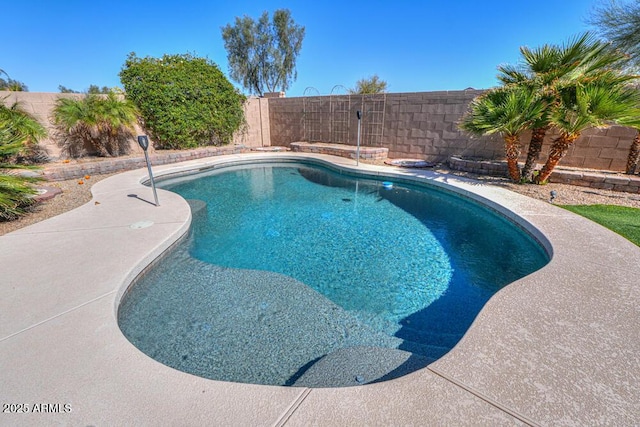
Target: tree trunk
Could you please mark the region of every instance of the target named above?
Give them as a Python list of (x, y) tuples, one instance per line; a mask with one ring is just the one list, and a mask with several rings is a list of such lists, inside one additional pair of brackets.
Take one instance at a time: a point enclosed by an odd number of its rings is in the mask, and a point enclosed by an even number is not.
[(626, 169), (626, 174), (635, 174), (638, 164), (640, 160), (640, 129), (634, 139), (629, 150)]
[(532, 130), (531, 140), (530, 141), (526, 161), (521, 173), (523, 178), (527, 180), (531, 180), (531, 174), (535, 165), (537, 162), (543, 145), (543, 141), (549, 126), (543, 126), (545, 127), (536, 128)]
[(507, 162), (508, 167), (509, 175), (512, 181), (516, 182), (520, 182), (521, 178), (520, 171), (518, 165), (518, 160), (520, 153), (520, 147), (519, 136), (515, 135), (511, 135), (507, 136), (504, 136), (505, 146), (505, 151)]
[(546, 183), (553, 170), (560, 161), (566, 154), (571, 145), (573, 144), (580, 134), (565, 134), (563, 133), (553, 141), (548, 158), (545, 164), (538, 175), (535, 177), (534, 182), (538, 184)]

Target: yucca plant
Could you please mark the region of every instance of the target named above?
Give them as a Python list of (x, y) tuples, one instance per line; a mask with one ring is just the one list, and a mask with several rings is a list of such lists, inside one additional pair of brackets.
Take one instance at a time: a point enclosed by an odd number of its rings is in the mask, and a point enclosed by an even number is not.
[(129, 151), (130, 142), (133, 137), (138, 116), (136, 107), (129, 100), (121, 99), (115, 92), (111, 92), (105, 96), (90, 94), (81, 99), (69, 98), (59, 98), (53, 111), (52, 120), (59, 136), (59, 143), (67, 154), (72, 157), (80, 157), (85, 154), (87, 146), (91, 148), (103, 157), (110, 157), (125, 154)]

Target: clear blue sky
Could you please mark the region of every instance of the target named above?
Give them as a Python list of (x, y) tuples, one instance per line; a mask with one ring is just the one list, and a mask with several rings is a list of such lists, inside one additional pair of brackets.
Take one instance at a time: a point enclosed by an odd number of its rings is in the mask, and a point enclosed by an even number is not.
[(77, 90), (86, 90), (91, 83), (100, 86), (121, 86), (118, 74), (129, 52), (135, 51), (138, 56), (161, 56), (166, 53), (191, 53), (211, 59), (228, 75), (228, 66), (220, 27), (233, 22), (236, 16), (247, 15), (256, 18), (264, 11), (288, 8), (297, 23), (306, 27), (306, 34), (297, 64), (298, 78), (287, 92), (287, 96), (301, 96), (307, 87), (313, 87), (323, 94), (329, 94), (335, 85), (353, 87), (358, 79), (375, 74), (387, 82), (389, 92), (410, 92), (488, 88), (496, 85), (496, 65), (517, 62), (521, 44), (533, 47), (548, 43), (560, 43), (587, 29), (586, 19), (595, 6), (607, 0), (439, 0), (383, 1), (287, 0), (277, 1), (219, 0), (177, 1), (155, 0), (21, 0), (4, 2), (1, 9), (3, 33), (0, 45), (0, 67), (14, 79), (25, 82), (31, 92), (58, 92), (58, 84)]

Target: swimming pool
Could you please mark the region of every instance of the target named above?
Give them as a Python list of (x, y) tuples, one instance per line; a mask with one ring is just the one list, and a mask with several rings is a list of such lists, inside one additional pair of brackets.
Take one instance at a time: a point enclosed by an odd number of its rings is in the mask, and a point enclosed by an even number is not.
[[(476, 203), (442, 191), (396, 182), (390, 188), (381, 181), (362, 177), (354, 178), (303, 163), (220, 169), (199, 177), (191, 176), (164, 181), (162, 186), (192, 200), (194, 215), (191, 236), (136, 282), (119, 309), (119, 323), (126, 336), (146, 354), (172, 367), (208, 378), (261, 384), (329, 386), (367, 383), (396, 376), (423, 366), (440, 357), (457, 343), (487, 300), (501, 287), (542, 267), (549, 259), (538, 243), (513, 224)], [(326, 373), (345, 361), (364, 355), (374, 360), (370, 365), (344, 368), (350, 378), (342, 381)]]

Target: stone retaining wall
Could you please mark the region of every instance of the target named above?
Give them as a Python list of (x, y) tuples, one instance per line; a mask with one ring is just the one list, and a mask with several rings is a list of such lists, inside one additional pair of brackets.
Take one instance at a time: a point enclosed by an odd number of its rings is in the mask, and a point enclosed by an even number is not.
[[(123, 157), (117, 158), (86, 161), (75, 161), (68, 163), (59, 163), (47, 165), (42, 171), (42, 175), (46, 180), (55, 181), (80, 178), (86, 175), (101, 174), (105, 174), (130, 170), (146, 167), (146, 162), (144, 156), (138, 156), (134, 157)], [(240, 145), (216, 147), (208, 147), (197, 149), (163, 153), (156, 152), (156, 154), (150, 155), (150, 161), (152, 165), (161, 165), (174, 163), (208, 157), (249, 152), (250, 148)]]
[[(557, 167), (552, 173), (549, 178), (549, 182), (567, 184), (578, 186), (610, 190), (632, 193), (640, 193), (640, 176), (619, 174), (620, 173), (578, 170), (565, 167)], [(484, 175), (501, 176), (507, 176), (508, 173), (506, 161), (487, 161), (463, 159), (452, 157), (447, 161), (451, 169)]]

